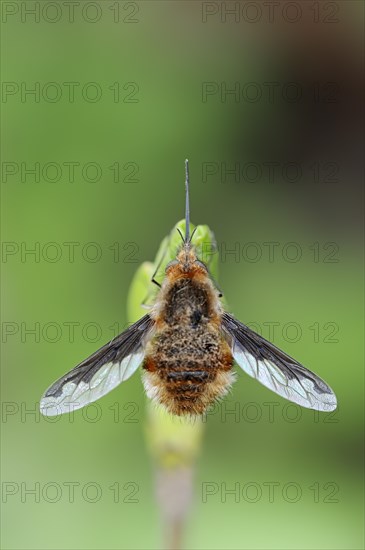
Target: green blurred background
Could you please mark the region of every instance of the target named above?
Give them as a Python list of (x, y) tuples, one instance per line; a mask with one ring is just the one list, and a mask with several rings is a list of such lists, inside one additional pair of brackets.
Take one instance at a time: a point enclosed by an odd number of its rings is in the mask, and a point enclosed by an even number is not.
[[(192, 222), (209, 224), (216, 234), (220, 256), (220, 284), (231, 309), (243, 322), (253, 323), (269, 338), (268, 322), (276, 323), (274, 342), (323, 377), (336, 391), (340, 407), (335, 415), (319, 415), (291, 406), (242, 373), (228, 398), (207, 419), (204, 447), (197, 467), (195, 503), (185, 541), (186, 548), (329, 549), (363, 549), (363, 306), (361, 129), (363, 4), (359, 2), (281, 2), (272, 12), (265, 3), (137, 2), (27, 2), (2, 2), (2, 159), (3, 269), (2, 316), (2, 444), (2, 546), (11, 549), (160, 548), (160, 521), (153, 497), (152, 466), (146, 452), (143, 432), (145, 399), (139, 375), (84, 412), (52, 422), (32, 412), (49, 384), (108, 340), (126, 324), (126, 297), (133, 274), (141, 261), (153, 259), (160, 241), (183, 214), (184, 158), (190, 159)], [(40, 179), (23, 171), (39, 163)], [(237, 164), (241, 173), (236, 177), (223, 170)], [(73, 182), (65, 163), (77, 163)], [(75, 101), (68, 99), (69, 82), (74, 82)], [(39, 86), (38, 96), (24, 94), (25, 89)], [(223, 94), (234, 86), (242, 93), (238, 96)], [(268, 243), (277, 243), (273, 258), (268, 254)], [(268, 483), (276, 483), (274, 497), (269, 495)], [(266, 163), (276, 163), (273, 177)], [(69, 498), (70, 483), (74, 483), (74, 498)], [(119, 176), (109, 167), (119, 163)], [(233, 248), (240, 257), (225, 253)], [(234, 5), (236, 14), (224, 12)]]

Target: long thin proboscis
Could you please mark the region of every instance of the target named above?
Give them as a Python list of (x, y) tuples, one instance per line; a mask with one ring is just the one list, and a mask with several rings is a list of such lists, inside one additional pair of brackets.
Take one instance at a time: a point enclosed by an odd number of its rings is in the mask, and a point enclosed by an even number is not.
[(185, 188), (186, 196), (185, 217), (185, 221), (186, 225), (185, 230), (185, 243), (188, 243), (190, 238), (190, 215), (189, 194), (189, 166), (188, 159), (186, 159), (185, 162)]

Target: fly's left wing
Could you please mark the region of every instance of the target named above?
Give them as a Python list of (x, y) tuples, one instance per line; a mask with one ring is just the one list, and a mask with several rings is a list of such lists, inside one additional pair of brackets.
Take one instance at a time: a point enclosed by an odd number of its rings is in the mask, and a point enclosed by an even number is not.
[(222, 321), (223, 330), (232, 350), (232, 355), (237, 363), (246, 373), (255, 378), (266, 387), (285, 398), (304, 407), (324, 411), (331, 411), (337, 408), (336, 396), (330, 387), (320, 378), (312, 372), (308, 370), (295, 360), (272, 344), (241, 323), (228, 313), (224, 313)]
[(155, 321), (147, 314), (119, 335), (54, 383), (45, 393), (41, 399), (40, 410), (46, 416), (54, 416), (60, 414), (67, 413), (80, 408), (98, 399), (129, 378), (136, 370), (144, 358), (144, 346), (146, 338), (153, 327)]

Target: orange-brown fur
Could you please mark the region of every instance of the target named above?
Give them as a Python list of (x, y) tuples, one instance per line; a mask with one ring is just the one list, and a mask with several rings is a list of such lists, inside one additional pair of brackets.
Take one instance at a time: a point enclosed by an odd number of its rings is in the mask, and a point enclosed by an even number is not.
[(220, 327), (222, 311), (216, 290), (204, 266), (197, 262), (194, 252), (190, 245), (185, 244), (174, 263), (166, 269), (166, 276), (154, 307), (151, 314), (156, 323), (156, 334), (147, 346), (144, 364), (144, 382), (147, 394), (163, 405), (174, 415), (195, 415), (204, 413), (210, 404), (227, 393), (233, 380), (231, 351), (221, 333)]

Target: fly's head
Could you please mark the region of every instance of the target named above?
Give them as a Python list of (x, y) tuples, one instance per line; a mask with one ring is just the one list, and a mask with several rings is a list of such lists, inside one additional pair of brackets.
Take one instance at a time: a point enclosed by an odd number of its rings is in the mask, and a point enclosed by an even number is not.
[(184, 243), (175, 260), (169, 263), (166, 268), (166, 276), (173, 279), (186, 278), (205, 278), (209, 275), (206, 266), (200, 261), (197, 258), (194, 247), (189, 241), (188, 243)]
[(189, 193), (189, 176), (188, 159), (185, 162), (185, 236), (178, 227), (177, 229), (182, 240), (182, 245), (175, 259), (168, 264), (165, 271), (167, 281), (171, 282), (180, 278), (200, 280), (200, 282), (205, 281), (209, 278), (207, 267), (202, 262), (197, 259), (195, 248), (192, 242), (197, 226), (190, 234), (190, 216)]

